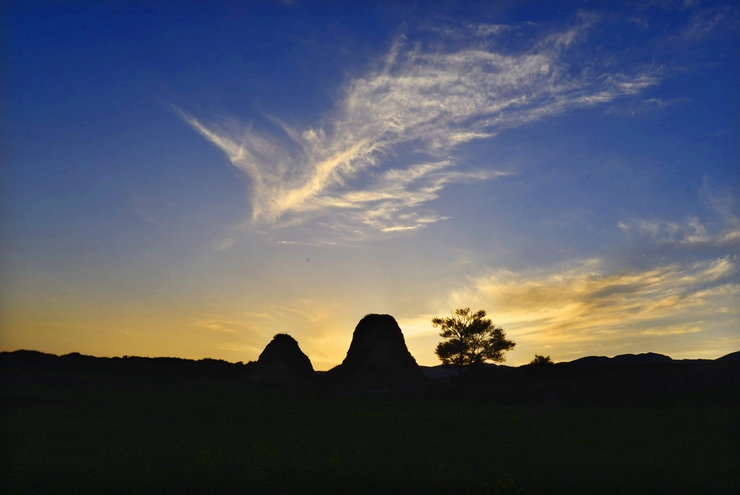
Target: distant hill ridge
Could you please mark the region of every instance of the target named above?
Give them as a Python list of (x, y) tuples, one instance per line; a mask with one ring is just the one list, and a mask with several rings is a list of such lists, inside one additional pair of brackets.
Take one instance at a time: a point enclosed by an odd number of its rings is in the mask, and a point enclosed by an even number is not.
[[(134, 356), (112, 357), (100, 357), (82, 354), (76, 352), (60, 355), (34, 350), (21, 349), (14, 351), (0, 351), (0, 366), (25, 366), (60, 364), (75, 365), (81, 367), (86, 365), (93, 366), (105, 363), (143, 369), (148, 368), (168, 367), (186, 369), (191, 368), (195, 365), (214, 368), (249, 368), (258, 362), (240, 362), (234, 363), (219, 359), (206, 358), (198, 360), (174, 357), (148, 357)], [(555, 363), (559, 365), (578, 364), (594, 365), (603, 364), (650, 364), (740, 361), (740, 350), (714, 359), (673, 359), (669, 356), (652, 352), (636, 354), (623, 354), (612, 357), (602, 356), (587, 356), (570, 361)], [(422, 366), (422, 368), (443, 368), (443, 364), (436, 366)]]
[(675, 361), (670, 357), (659, 353), (647, 352), (649, 353), (631, 354), (624, 354), (615, 356), (611, 358), (602, 356), (589, 356), (577, 359), (563, 364), (655, 364), (670, 363)]
[[(361, 321), (356, 329), (350, 349), (343, 363), (327, 372), (316, 372), (293, 338), (286, 334), (277, 334), (256, 362), (234, 363), (211, 359), (193, 360), (177, 358), (113, 357), (96, 357), (73, 353), (60, 356), (36, 351), (0, 352), (0, 382), (17, 388), (29, 383), (54, 383), (69, 388), (95, 389), (103, 383), (129, 390), (133, 387), (163, 382), (167, 386), (195, 383), (216, 383), (222, 380), (243, 383), (247, 392), (252, 386), (275, 388), (291, 393), (311, 393), (347, 396), (388, 395), (460, 399), (476, 399), (517, 404), (625, 404), (722, 403), (740, 405), (740, 352), (731, 353), (714, 360), (675, 360), (658, 353), (626, 354), (611, 357), (591, 356), (552, 365), (525, 365), (516, 367), (488, 364), (461, 369), (450, 365), (419, 366), (407, 349), (400, 329), (394, 319), (387, 315), (374, 315)], [(22, 402), (22, 397), (0, 399), (11, 404)]]
[(598, 356), (586, 356), (572, 361), (559, 363), (557, 364), (654, 364), (681, 363), (709, 362), (714, 361), (720, 362), (735, 361), (740, 360), (740, 350), (723, 356), (713, 360), (707, 359), (683, 359), (677, 360), (673, 359), (669, 356), (652, 352), (636, 354), (623, 354), (612, 357)]
[(20, 350), (11, 352), (0, 352), (0, 368), (35, 369), (57, 369), (73, 371), (105, 371), (113, 373), (147, 374), (154, 373), (179, 374), (232, 372), (251, 368), (255, 363), (231, 363), (226, 361), (207, 358), (198, 360), (170, 357), (141, 357), (135, 356), (113, 357), (98, 357), (76, 353), (58, 355), (31, 350)]
[[(12, 352), (0, 352), (0, 372), (16, 369), (70, 371), (89, 374), (106, 373), (117, 375), (144, 375), (222, 377), (235, 377), (248, 382), (294, 387), (318, 386), (337, 391), (361, 391), (417, 390), (428, 387), (430, 383), (449, 383), (461, 377), (461, 369), (448, 366), (419, 366), (407, 348), (402, 331), (393, 316), (385, 314), (367, 314), (357, 325), (346, 357), (341, 364), (326, 372), (315, 372), (309, 357), (301, 351), (297, 341), (288, 334), (277, 334), (260, 355), (257, 361), (245, 363), (234, 363), (213, 359), (194, 360), (169, 357), (97, 357), (73, 353), (58, 356), (37, 351), (23, 350)], [(467, 381), (486, 376), (492, 380), (491, 372), (500, 374), (519, 369), (526, 374), (553, 374), (584, 375), (593, 374), (597, 370), (648, 369), (694, 363), (734, 363), (740, 361), (740, 350), (713, 360), (674, 360), (668, 356), (652, 352), (636, 354), (623, 354), (612, 357), (598, 356), (586, 356), (573, 361), (556, 363), (552, 366), (525, 365), (518, 367), (500, 366), (491, 364), (479, 365), (466, 374)]]

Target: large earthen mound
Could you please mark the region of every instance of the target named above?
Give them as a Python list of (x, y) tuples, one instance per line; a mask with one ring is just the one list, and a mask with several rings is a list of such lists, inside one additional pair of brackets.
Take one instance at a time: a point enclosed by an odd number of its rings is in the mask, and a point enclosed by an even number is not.
[(369, 314), (360, 321), (354, 331), (352, 342), (345, 358), (341, 366), (347, 370), (356, 372), (375, 371), (390, 371), (417, 367), (417, 363), (408, 350), (401, 330), (395, 319), (389, 315)]
[(342, 364), (330, 371), (331, 377), (351, 387), (384, 389), (389, 388), (405, 388), (417, 386), (425, 380), (421, 370), (407, 348), (403, 334), (396, 320), (391, 315), (369, 314), (360, 321), (354, 331), (350, 347)]
[(308, 356), (302, 352), (296, 340), (288, 334), (277, 334), (265, 348), (258, 358), (252, 378), (257, 381), (281, 383), (310, 380), (314, 375), (314, 369)]

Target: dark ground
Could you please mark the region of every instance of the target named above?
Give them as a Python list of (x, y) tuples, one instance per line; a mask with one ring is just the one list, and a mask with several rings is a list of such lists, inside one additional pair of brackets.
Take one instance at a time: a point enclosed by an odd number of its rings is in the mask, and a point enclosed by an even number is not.
[(434, 380), (415, 390), (353, 390), (317, 379), (311, 384), (262, 386), (250, 382), (250, 366), (209, 360), (123, 358), (103, 359), (74, 355), (59, 357), (30, 352), (0, 353), (0, 428), (2, 447), (0, 478), (3, 493), (596, 493), (740, 493), (740, 361), (646, 362), (595, 359), (540, 368), (481, 367), (443, 384)]

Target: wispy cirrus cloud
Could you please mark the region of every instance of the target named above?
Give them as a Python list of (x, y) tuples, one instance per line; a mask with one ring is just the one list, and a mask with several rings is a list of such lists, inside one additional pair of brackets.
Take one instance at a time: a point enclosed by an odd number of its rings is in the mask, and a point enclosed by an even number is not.
[(700, 191), (703, 196), (711, 214), (701, 218), (695, 214), (680, 221), (674, 221), (658, 219), (635, 219), (627, 221), (620, 221), (617, 226), (625, 233), (642, 237), (659, 246), (694, 247), (699, 248), (727, 248), (740, 246), (740, 219), (736, 214), (735, 199), (730, 193), (719, 193), (713, 191), (705, 177)]
[(729, 6), (723, 6), (723, 7), (702, 9), (694, 13), (689, 20), (688, 24), (680, 31), (680, 37), (687, 41), (699, 40), (708, 36), (724, 24), (735, 14)]
[(388, 232), (417, 229), (447, 217), (426, 208), (448, 184), (470, 180), (490, 180), (506, 174), (492, 165), (482, 170), (472, 170), (455, 160), (455, 150), (471, 141), (493, 137), (500, 132), (579, 108), (606, 103), (622, 96), (637, 94), (658, 82), (656, 71), (619, 71), (583, 55), (585, 36), (598, 20), (592, 16), (581, 16), (572, 27), (535, 38), (526, 48), (513, 52), (499, 48), (502, 34), (518, 30), (516, 26), (471, 26), (438, 30), (421, 41), (400, 36), (385, 56), (364, 74), (346, 81), (333, 108), (317, 126), (298, 130), (274, 118), (277, 133), (206, 121), (179, 110), (181, 117), (227, 155), (232, 164), (251, 178), (252, 222), (262, 226), (286, 226), (315, 221), (323, 227), (348, 232)]
[(373, 184), (365, 189), (349, 191), (334, 195), (328, 194), (313, 201), (321, 209), (336, 209), (333, 216), (334, 228), (338, 230), (345, 228), (363, 228), (383, 232), (413, 230), (446, 218), (424, 209), (422, 205), (437, 198), (446, 185), (450, 183), (493, 179), (511, 174), (503, 171), (481, 170), (466, 172), (451, 169), (455, 164), (448, 160), (436, 162), (418, 164), (405, 169), (392, 169), (378, 176)]
[(702, 247), (728, 247), (734, 245), (740, 245), (740, 225), (730, 225), (716, 230), (709, 227), (696, 216), (691, 216), (683, 222), (678, 222), (658, 220), (650, 220), (642, 219), (629, 222), (619, 222), (619, 228), (625, 232), (641, 235), (660, 245), (695, 246)]

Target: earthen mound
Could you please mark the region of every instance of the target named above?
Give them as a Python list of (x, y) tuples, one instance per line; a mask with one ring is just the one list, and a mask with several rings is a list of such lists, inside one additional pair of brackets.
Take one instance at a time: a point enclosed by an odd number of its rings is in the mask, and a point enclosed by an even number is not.
[(258, 358), (253, 374), (254, 381), (278, 383), (298, 382), (312, 379), (314, 375), (314, 370), (308, 356), (302, 352), (296, 340), (288, 334), (277, 334), (265, 348)]
[(342, 365), (346, 370), (351, 370), (355, 372), (396, 370), (417, 367), (417, 363), (408, 350), (401, 330), (395, 319), (389, 315), (369, 314), (360, 321), (354, 331), (352, 342)]
[(414, 387), (425, 381), (423, 374), (407, 347), (401, 330), (395, 319), (391, 315), (369, 314), (360, 321), (355, 329), (350, 347), (342, 364), (330, 371), (332, 378), (353, 387), (366, 389), (373, 388), (378, 389)]

